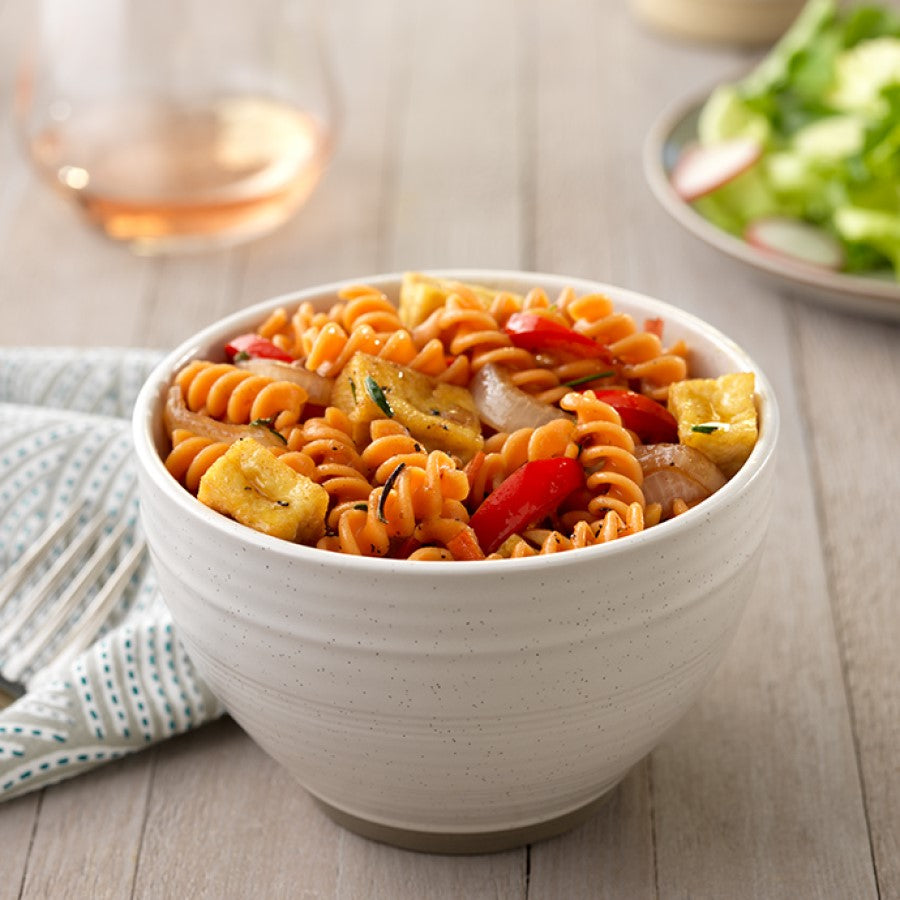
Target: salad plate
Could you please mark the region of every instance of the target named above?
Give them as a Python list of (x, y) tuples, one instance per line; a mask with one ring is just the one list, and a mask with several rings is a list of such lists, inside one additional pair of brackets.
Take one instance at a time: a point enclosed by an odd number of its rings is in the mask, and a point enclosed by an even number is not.
[(851, 313), (900, 321), (900, 285), (889, 272), (876, 275), (847, 274), (799, 262), (760, 249), (721, 229), (703, 216), (677, 193), (671, 182), (672, 169), (687, 147), (697, 142), (699, 116), (709, 94), (678, 103), (664, 112), (651, 129), (645, 141), (643, 163), (645, 176), (653, 195), (678, 224), (704, 243), (746, 267), (775, 288), (813, 303), (825, 305)]

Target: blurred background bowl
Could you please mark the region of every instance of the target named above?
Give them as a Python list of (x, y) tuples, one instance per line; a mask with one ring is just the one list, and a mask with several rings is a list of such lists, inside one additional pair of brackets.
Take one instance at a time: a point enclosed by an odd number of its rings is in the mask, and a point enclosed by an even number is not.
[(633, 9), (638, 18), (660, 32), (680, 38), (705, 42), (755, 46), (765, 45), (774, 42), (790, 25), (802, 8), (806, 0), (631, 0)]
[[(524, 292), (537, 285), (551, 294), (570, 284), (580, 293), (601, 289), (634, 318), (663, 317), (668, 341), (684, 338), (691, 348), (692, 376), (712, 376), (731, 371), (755, 371), (761, 424), (759, 441), (747, 463), (722, 490), (682, 516), (624, 540), (587, 549), (524, 559), (442, 564), (353, 557), (268, 538), (208, 509), (175, 482), (162, 465), (167, 438), (161, 417), (172, 374), (193, 358), (221, 358), (225, 339), (258, 325), (273, 308), (310, 301), (326, 309), (342, 285), (327, 285), (270, 300), (230, 316), (182, 344), (152, 373), (135, 406), (134, 427), (144, 525), (161, 587), (193, 661), (232, 715), (260, 746), (290, 771), (336, 820), (367, 836), (419, 850), (486, 853), (562, 832), (580, 821), (688, 709), (726, 651), (755, 579), (770, 511), (778, 415), (770, 383), (740, 347), (707, 324), (671, 306), (620, 288), (564, 277), (500, 271), (451, 271), (436, 275)], [(401, 275), (365, 278), (396, 300)]]

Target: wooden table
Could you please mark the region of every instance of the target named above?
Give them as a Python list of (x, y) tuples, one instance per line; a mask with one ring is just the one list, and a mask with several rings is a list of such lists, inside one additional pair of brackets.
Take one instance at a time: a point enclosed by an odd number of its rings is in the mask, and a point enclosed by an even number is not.
[[(336, 160), (308, 206), (282, 231), (253, 245), (207, 256), (139, 259), (91, 232), (26, 170), (7, 128), (0, 137), (0, 343), (169, 346), (230, 310), (291, 289), (330, 280), (409, 268), (480, 266), (552, 271), (619, 283), (660, 297), (702, 316), (742, 342), (773, 379), (784, 414), (777, 503), (761, 577), (729, 656), (692, 711), (630, 775), (595, 819), (564, 837), (503, 855), (457, 858), (413, 854), (369, 842), (339, 829), (228, 719), (85, 776), (0, 807), (0, 898), (86, 897), (523, 898), (877, 898), (900, 897), (900, 568), (898, 562), (900, 343), (896, 326), (828, 311), (780, 296), (679, 230), (653, 201), (640, 172), (641, 140), (666, 104), (743, 69), (751, 58), (734, 51), (677, 44), (639, 29), (620, 0), (458, 0), (451, 4), (338, 1), (327, 7), (346, 116)], [(12, 57), (24, 0), (0, 0), (0, 97), (8, 120)]]

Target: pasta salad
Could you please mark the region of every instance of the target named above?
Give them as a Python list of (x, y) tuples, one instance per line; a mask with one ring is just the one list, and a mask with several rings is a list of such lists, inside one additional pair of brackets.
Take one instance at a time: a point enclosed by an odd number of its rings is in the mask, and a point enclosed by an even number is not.
[(758, 438), (753, 373), (731, 373), (715, 379), (690, 378), (689, 349), (681, 340), (667, 345), (663, 320), (637, 322), (601, 293), (578, 294), (569, 287), (553, 298), (539, 287), (523, 294), (412, 273), (405, 274), (397, 305), (377, 288), (361, 284), (341, 290), (327, 312), (302, 302), (296, 309), (277, 308), (254, 332), (235, 336), (217, 359), (193, 360), (176, 374), (166, 399), (165, 422), (170, 441), (164, 464), (173, 477), (205, 505), (259, 532), (329, 551), (413, 560), (472, 560), (522, 557), (581, 548), (624, 538), (685, 512), (722, 487), (743, 465)]

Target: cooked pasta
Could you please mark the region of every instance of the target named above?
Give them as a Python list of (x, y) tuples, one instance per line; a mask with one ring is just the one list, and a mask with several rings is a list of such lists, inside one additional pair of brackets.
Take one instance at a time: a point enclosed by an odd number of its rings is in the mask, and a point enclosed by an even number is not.
[[(540, 287), (523, 294), (413, 275), (405, 277), (398, 304), (377, 288), (361, 284), (342, 289), (325, 312), (308, 303), (274, 310), (253, 334), (234, 337), (222, 359), (194, 360), (176, 374), (165, 413), (170, 442), (164, 465), (190, 493), (219, 497), (220, 508), (245, 525), (243, 493), (253, 496), (253, 527), (266, 531), (266, 502), (286, 532), (304, 536), (322, 550), (419, 562), (515, 558), (579, 550), (631, 536), (684, 513), (727, 481), (714, 460), (727, 460), (730, 475), (750, 453), (756, 432), (745, 427), (753, 392), (717, 408), (712, 400), (738, 382), (689, 381), (689, 351), (681, 340), (665, 346), (663, 320), (650, 319), (641, 327), (602, 293), (581, 294), (568, 287), (552, 298)], [(294, 498), (290, 513), (299, 520), (285, 525), (284, 490)], [(242, 439), (261, 445), (251, 452), (228, 453)], [(742, 426), (731, 431), (726, 415), (739, 406)], [(678, 391), (678, 403), (668, 410), (669, 387)]]
[(289, 381), (274, 381), (227, 363), (217, 364), (205, 361), (195, 361), (183, 370), (176, 379), (176, 384), (181, 388), (188, 410), (202, 412), (211, 418), (237, 424), (246, 424), (255, 421), (269, 421), (276, 430), (284, 429), (298, 421), (308, 396), (305, 389)]

